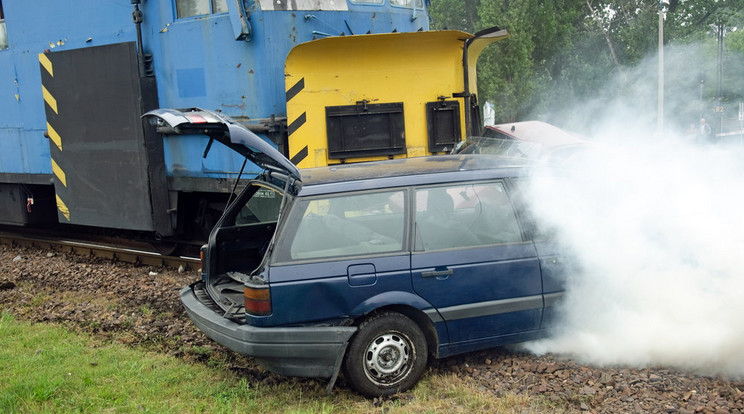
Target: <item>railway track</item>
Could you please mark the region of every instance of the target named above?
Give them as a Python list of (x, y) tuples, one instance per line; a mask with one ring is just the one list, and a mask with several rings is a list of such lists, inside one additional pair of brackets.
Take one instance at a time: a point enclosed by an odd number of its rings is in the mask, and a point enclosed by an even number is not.
[(84, 240), (78, 240), (47, 237), (0, 232), (0, 244), (16, 245), (27, 247), (33, 247), (52, 252), (58, 252), (97, 257), (129, 263), (153, 266), (161, 266), (176, 269), (180, 271), (197, 271), (200, 267), (200, 259), (195, 257), (175, 256), (169, 256), (130, 246), (118, 246), (106, 243)]

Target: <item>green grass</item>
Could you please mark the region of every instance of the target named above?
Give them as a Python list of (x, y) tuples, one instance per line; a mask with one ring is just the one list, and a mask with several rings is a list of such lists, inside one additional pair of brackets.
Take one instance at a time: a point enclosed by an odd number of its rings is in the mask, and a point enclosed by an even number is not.
[(229, 371), (201, 364), (192, 364), (171, 356), (130, 348), (121, 344), (106, 342), (50, 324), (33, 324), (17, 320), (7, 313), (0, 316), (0, 412), (5, 413), (203, 413), (465, 413), (531, 413), (555, 411), (533, 397), (512, 394), (499, 397), (480, 389), (473, 383), (453, 375), (428, 376), (411, 392), (381, 403), (363, 398), (338, 386), (331, 395), (325, 394), (323, 383), (288, 381), (273, 385), (251, 384)]
[(249, 411), (258, 408), (255, 390), (238, 380), (206, 368), (187, 364), (168, 356), (134, 350), (119, 344), (101, 344), (84, 335), (74, 334), (56, 326), (33, 324), (16, 321), (6, 313), (0, 317), (0, 393), (0, 412), (153, 412), (157, 413), (178, 412), (231, 412), (239, 407)]

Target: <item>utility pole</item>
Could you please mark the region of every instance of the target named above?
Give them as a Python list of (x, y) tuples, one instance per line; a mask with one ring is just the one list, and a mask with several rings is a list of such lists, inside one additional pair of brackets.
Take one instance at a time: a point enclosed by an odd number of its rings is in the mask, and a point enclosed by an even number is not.
[(705, 117), (704, 116), (704, 110), (705, 112), (703, 97), (703, 93), (705, 82), (705, 77), (704, 72), (700, 72), (699, 77), (699, 118)]
[(716, 111), (719, 116), (718, 134), (723, 134), (723, 119), (724, 115), (723, 111), (722, 92), (723, 64), (723, 46), (725, 25), (722, 23), (718, 23), (717, 26), (718, 53), (717, 72), (717, 81), (716, 90), (717, 102)]
[(659, 57), (658, 66), (658, 91), (657, 98), (658, 96), (657, 111), (657, 135), (661, 137), (664, 135), (664, 55), (663, 32), (664, 12), (663, 8), (664, 4), (663, 0), (660, 0), (659, 5), (658, 37), (658, 53)]
[(718, 98), (721, 98), (722, 92), (723, 58), (723, 46), (724, 34), (725, 26), (720, 22), (717, 26), (717, 85), (716, 94)]

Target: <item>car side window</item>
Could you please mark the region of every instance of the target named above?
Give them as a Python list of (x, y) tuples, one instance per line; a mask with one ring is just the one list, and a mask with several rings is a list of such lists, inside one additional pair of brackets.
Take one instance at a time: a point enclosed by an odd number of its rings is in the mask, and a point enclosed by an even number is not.
[(293, 219), (296, 229), (289, 243), (284, 243), (280, 253), (280, 260), (298, 260), (401, 251), (403, 249), (404, 231), (405, 194), (403, 190), (385, 192), (365, 193), (319, 198), (308, 200), (299, 200), (300, 204), (293, 209)]
[(416, 251), (424, 251), (518, 242), (522, 242), (522, 234), (513, 208), (502, 182), (489, 183), (463, 184), (444, 187), (429, 187), (416, 189)]
[(557, 231), (555, 227), (551, 226), (539, 219), (536, 212), (531, 208), (532, 204), (529, 201), (528, 191), (530, 183), (524, 179), (512, 180), (513, 190), (512, 192), (517, 211), (521, 219), (522, 226), (524, 228), (528, 238), (537, 241), (555, 241), (557, 235)]

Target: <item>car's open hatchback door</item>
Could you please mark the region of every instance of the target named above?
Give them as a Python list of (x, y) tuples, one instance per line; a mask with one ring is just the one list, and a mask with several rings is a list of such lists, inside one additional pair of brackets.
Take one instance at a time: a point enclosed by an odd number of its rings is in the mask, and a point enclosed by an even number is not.
[(205, 155), (215, 140), (229, 147), (263, 169), (265, 173), (248, 182), (232, 202), (228, 202), (225, 211), (212, 230), (207, 245), (203, 246), (202, 281), (192, 287), (203, 298), (209, 297), (215, 306), (222, 308), (223, 316), (230, 319), (241, 320), (244, 314), (244, 283), (260, 273), (262, 265), (270, 254), (274, 236), (288, 194), (294, 194), (300, 187), (300, 173), (297, 167), (269, 143), (240, 124), (220, 113), (197, 108), (183, 109), (156, 109), (142, 116), (161, 133), (168, 135), (206, 135), (209, 139)]
[(171, 135), (200, 134), (208, 136), (210, 140), (207, 151), (213, 140), (218, 141), (244, 156), (249, 160), (264, 169), (278, 171), (288, 175), (295, 180), (301, 181), (300, 173), (297, 167), (269, 143), (237, 122), (220, 113), (199, 108), (188, 108), (186, 109), (158, 109), (148, 112), (142, 116), (151, 124), (154, 125), (159, 133)]

